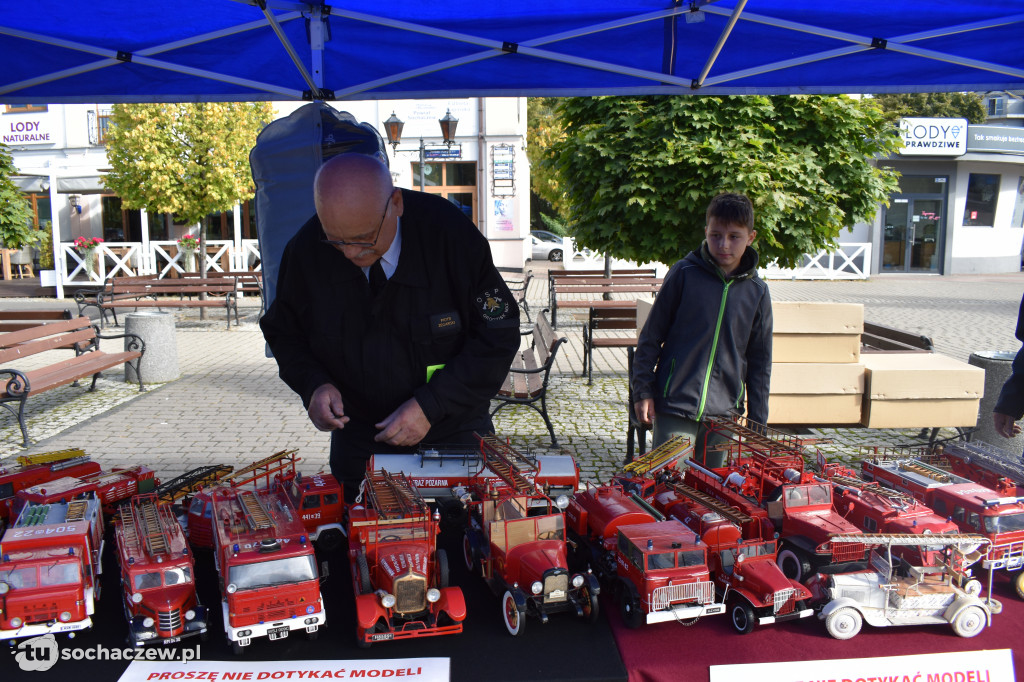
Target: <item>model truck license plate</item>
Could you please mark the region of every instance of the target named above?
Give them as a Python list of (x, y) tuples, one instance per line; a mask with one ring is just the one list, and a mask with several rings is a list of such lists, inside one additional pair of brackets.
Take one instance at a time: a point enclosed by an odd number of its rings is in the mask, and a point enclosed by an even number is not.
[(268, 637), (270, 641), (277, 640), (287, 638), (289, 634), (289, 629), (286, 625), (285, 627), (270, 628), (268, 631)]

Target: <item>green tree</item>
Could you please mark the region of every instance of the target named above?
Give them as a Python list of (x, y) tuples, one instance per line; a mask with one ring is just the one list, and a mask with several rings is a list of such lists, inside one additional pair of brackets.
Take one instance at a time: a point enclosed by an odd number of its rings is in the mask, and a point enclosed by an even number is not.
[(937, 93), (895, 93), (874, 95), (873, 100), (885, 112), (887, 120), (895, 122), (902, 117), (923, 117), (966, 118), (971, 124), (980, 124), (985, 122), (987, 115), (981, 95), (973, 92), (941, 92)]
[(111, 169), (105, 177), (105, 185), (121, 197), (123, 208), (144, 209), (152, 213), (172, 213), (179, 223), (190, 224), (202, 223), (205, 241), (205, 219), (212, 213), (230, 210), (235, 203), (249, 200), (254, 194), (248, 157), (257, 135), (272, 118), (272, 107), (269, 103), (193, 103), (117, 104), (113, 106), (107, 137), (107, 154)]
[(845, 96), (791, 96), (695, 97), (622, 97), (568, 98), (558, 105), (566, 135), (554, 143), (546, 162), (556, 170), (568, 202), (573, 235), (581, 245), (629, 260), (673, 263), (702, 242), (707, 202), (721, 191), (745, 192), (754, 203), (761, 264), (777, 260), (782, 267), (796, 266), (803, 255), (834, 247), (842, 229), (870, 218), (897, 186), (897, 172), (871, 165), (873, 157), (891, 155), (900, 144), (894, 128), (886, 123), (879, 109)]
[(527, 141), (526, 151), (530, 164), (531, 196), (531, 226), (537, 229), (547, 229), (565, 235), (566, 202), (556, 170), (543, 162), (553, 144), (563, 136), (561, 122), (556, 111), (557, 98), (535, 98), (528, 98)]
[(13, 181), (11, 176), (18, 174), (18, 170), (6, 145), (0, 144), (0, 241), (4, 248), (17, 249), (34, 242), (37, 236), (33, 226), (33, 216), (30, 203)]

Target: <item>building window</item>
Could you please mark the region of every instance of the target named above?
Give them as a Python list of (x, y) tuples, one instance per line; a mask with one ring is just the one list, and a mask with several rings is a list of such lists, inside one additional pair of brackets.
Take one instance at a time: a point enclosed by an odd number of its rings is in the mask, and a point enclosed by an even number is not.
[[(424, 164), (424, 192), (442, 195), (460, 208), (474, 224), (478, 224), (475, 202), (476, 192), (476, 162), (456, 162), (438, 163), (432, 162)], [(412, 162), (412, 185), (418, 188), (420, 184), (420, 163)]]
[(1001, 117), (1005, 116), (1006, 102), (1006, 97), (993, 97), (988, 99), (987, 104), (987, 115), (990, 117)]
[(963, 221), (963, 226), (993, 226), (999, 191), (1000, 176), (995, 174), (985, 174), (971, 173), (969, 177)]
[(46, 112), (48, 109), (48, 105), (44, 104), (18, 104), (16, 105), (6, 105), (6, 113), (17, 113), (40, 112)]
[(1012, 219), (1011, 220), (1011, 226), (1017, 228), (1024, 228), (1024, 176), (1020, 176), (1018, 179), (1016, 196)]
[(88, 111), (89, 140), (91, 145), (98, 146), (106, 145), (107, 135), (111, 113), (111, 109), (98, 109)]

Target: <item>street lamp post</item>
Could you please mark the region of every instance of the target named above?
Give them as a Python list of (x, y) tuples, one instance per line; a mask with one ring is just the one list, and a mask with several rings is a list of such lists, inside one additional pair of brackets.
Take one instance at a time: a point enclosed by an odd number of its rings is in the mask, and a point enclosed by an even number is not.
[[(391, 116), (383, 122), (388, 141), (393, 148), (393, 155), (399, 151), (405, 152), (418, 151), (419, 159), (420, 191), (425, 191), (425, 164), (427, 147), (421, 135), (418, 148), (414, 149), (398, 149), (401, 139), (404, 122), (393, 112)], [(443, 118), (438, 121), (440, 125), (445, 148), (450, 149), (454, 142), (455, 133), (458, 121), (448, 110)]]

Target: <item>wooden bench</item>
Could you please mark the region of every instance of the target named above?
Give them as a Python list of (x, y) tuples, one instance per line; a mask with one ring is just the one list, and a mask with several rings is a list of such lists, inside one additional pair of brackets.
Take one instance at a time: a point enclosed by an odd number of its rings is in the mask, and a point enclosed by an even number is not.
[(521, 311), (525, 312), (528, 324), (532, 322), (527, 299), (527, 292), (533, 276), (532, 270), (527, 270), (524, 275), (522, 280), (505, 280), (506, 284), (513, 295)]
[[(92, 376), (90, 391), (94, 390), (102, 371), (126, 363), (132, 364), (138, 378), (140, 391), (144, 391), (139, 365), (145, 349), (143, 340), (136, 335), (128, 334), (101, 336), (88, 317), (79, 317), (0, 333), (0, 376), (5, 375), (9, 377), (0, 395), (0, 404), (19, 420), (25, 448), (30, 444), (24, 413), (26, 401), (31, 396)], [(35, 355), (70, 347), (75, 351), (73, 356), (58, 354), (50, 364), (32, 369), (19, 369), (13, 364)], [(127, 338), (127, 350), (110, 353), (100, 350), (100, 339), (112, 339)], [(18, 403), (17, 411), (11, 404)]]
[[(594, 348), (632, 348), (636, 346), (637, 310), (635, 304), (631, 306), (607, 307), (590, 307), (589, 311), (588, 322), (584, 324), (582, 333), (583, 347), (583, 372), (587, 375), (588, 385), (592, 385), (592, 370), (594, 362)], [(627, 336), (595, 336), (595, 332), (608, 330), (630, 330), (634, 332)]]
[(549, 301), (553, 326), (557, 329), (557, 312), (559, 308), (574, 308), (578, 309), (601, 308), (636, 307), (636, 298), (613, 300), (612, 294), (647, 294), (656, 295), (660, 289), (664, 279), (648, 276), (635, 277), (615, 276), (610, 278), (602, 277), (582, 277), (566, 279), (556, 279), (551, 282), (549, 290)]
[[(263, 273), (260, 271), (211, 271), (207, 273), (207, 279), (229, 277), (235, 279), (237, 287), (236, 291), (241, 294), (259, 294), (262, 306), (263, 298)], [(198, 279), (202, 279), (201, 273), (185, 273), (180, 275), (181, 278)]]
[(556, 337), (552, 328), (547, 319), (545, 310), (540, 313), (532, 329), (522, 335), (532, 337), (530, 346), (518, 352), (513, 361), (506, 379), (494, 399), (500, 403), (490, 413), (492, 417), (500, 410), (510, 405), (525, 405), (535, 410), (541, 415), (550, 434), (552, 447), (559, 447), (552, 423), (548, 415), (546, 398), (550, 375), (559, 347), (568, 340), (564, 337)]
[(934, 348), (932, 341), (929, 337), (864, 321), (863, 330), (861, 337), (861, 352), (931, 352)]
[(41, 324), (72, 319), (72, 315), (70, 309), (14, 309), (12, 310), (0, 310), (0, 332), (15, 331), (37, 326)]
[(97, 294), (95, 305), (101, 312), (101, 328), (105, 323), (104, 311), (114, 311), (118, 308), (225, 308), (227, 326), (230, 330), (231, 314), (233, 310), (237, 327), (238, 315), (236, 291), (238, 285), (234, 277), (222, 277), (161, 279), (153, 277), (138, 277), (117, 277), (109, 279)]

